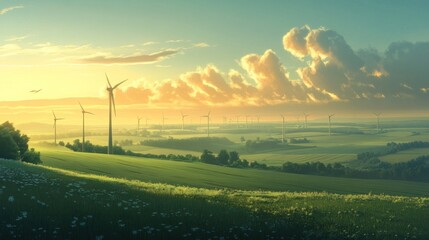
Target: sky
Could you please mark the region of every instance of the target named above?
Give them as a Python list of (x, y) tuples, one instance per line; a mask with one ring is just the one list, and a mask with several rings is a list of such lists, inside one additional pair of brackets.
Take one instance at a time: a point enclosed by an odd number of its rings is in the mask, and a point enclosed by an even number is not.
[[(428, 1), (248, 1), (238, 0), (136, 1), (50, 1), (0, 0), (0, 119), (23, 119), (29, 112), (46, 115), (53, 109), (71, 115), (78, 101), (103, 115), (107, 108), (106, 73), (113, 84), (129, 79), (115, 91), (117, 107), (124, 118), (153, 111), (157, 113), (184, 110), (197, 114), (211, 110), (228, 114), (256, 114), (275, 115), (281, 112), (313, 112), (319, 114), (338, 112), (349, 114), (381, 112), (394, 115), (409, 114), (424, 116), (428, 114), (429, 86), (429, 23), (427, 13)], [(35, 94), (29, 91), (43, 89)], [(37, 117), (31, 120), (45, 120)]]

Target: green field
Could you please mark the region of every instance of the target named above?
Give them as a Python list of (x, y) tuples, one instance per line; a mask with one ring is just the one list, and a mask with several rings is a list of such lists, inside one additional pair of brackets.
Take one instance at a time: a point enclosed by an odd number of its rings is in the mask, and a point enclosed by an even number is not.
[(424, 239), (429, 235), (427, 226), (429, 211), (429, 198), (415, 197), (395, 197), (384, 195), (358, 195), (305, 192), (301, 193), (233, 190), (212, 190), (126, 180), (64, 170), (59, 168), (41, 167), (8, 161), (0, 160), (0, 177), (1, 181), (0, 198), (0, 217), (0, 238), (41, 239), (87, 238), (97, 239), (124, 238), (139, 239), (143, 238), (158, 239), (182, 238), (187, 239), (225, 239), (229, 238), (278, 239)]
[[(346, 178), (296, 174), (266, 170), (233, 168), (207, 164), (200, 162), (179, 161), (112, 155), (74, 152), (66, 148), (46, 143), (47, 135), (41, 134), (30, 145), (40, 151), (43, 164), (38, 166), (0, 160), (0, 239), (19, 238), (44, 239), (48, 238), (61, 239), (115, 239), (119, 238), (138, 239), (372, 239), (428, 239), (429, 231), (426, 226), (429, 221), (429, 182)], [(241, 139), (251, 140), (281, 137), (278, 125), (266, 124), (257, 129), (215, 128), (211, 136), (229, 139), (232, 143), (202, 139), (174, 146), (160, 147), (140, 145), (140, 141), (172, 138), (177, 139), (204, 137), (204, 129), (172, 130), (159, 137), (146, 137), (124, 134), (115, 136), (113, 140), (132, 140), (134, 144), (123, 148), (137, 153), (194, 155), (200, 157), (202, 149), (239, 151), (241, 158), (280, 167), (286, 161), (300, 163), (311, 162), (336, 163), (347, 163), (356, 159), (356, 154), (369, 151), (375, 152), (382, 151), (388, 142), (428, 141), (429, 133), (425, 128), (406, 128), (396, 123), (391, 123), (391, 128), (377, 135), (371, 125), (339, 124), (331, 137), (326, 134), (326, 126), (322, 124), (311, 129), (287, 129), (287, 138), (307, 138), (310, 142), (257, 150), (247, 149)], [(411, 149), (381, 157), (381, 161), (394, 162), (407, 161), (415, 157), (428, 154), (428, 149)], [(105, 145), (107, 136), (89, 134), (86, 138), (94, 144)], [(78, 137), (69, 136), (58, 139), (69, 143)]]
[(208, 188), (226, 188), (252, 190), (289, 191), (306, 192), (353, 193), (359, 193), (364, 194), (368, 193), (415, 196), (429, 196), (429, 183), (420, 183), (404, 181), (358, 179), (328, 177), (293, 174), (263, 170), (230, 168), (206, 164), (198, 162), (184, 162), (113, 155), (82, 153), (76, 153), (61, 147), (38, 147), (42, 152), (42, 160), (46, 166), (92, 174), (102, 175), (111, 177), (152, 182), (156, 182), (178, 185)]

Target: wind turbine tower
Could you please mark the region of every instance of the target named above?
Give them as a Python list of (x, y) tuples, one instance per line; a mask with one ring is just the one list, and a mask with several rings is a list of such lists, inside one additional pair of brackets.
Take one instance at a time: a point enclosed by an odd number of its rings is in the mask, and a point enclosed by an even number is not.
[(80, 102), (79, 103), (79, 104), (81, 108), (83, 120), (82, 137), (82, 152), (84, 152), (85, 136), (85, 114), (89, 114), (94, 115), (93, 113), (86, 111), (84, 109)]
[(329, 125), (329, 136), (331, 136), (331, 118), (336, 114), (330, 114), (332, 115), (328, 115)]
[(282, 117), (282, 143), (286, 142), (285, 141), (285, 128), (284, 130), (285, 123), (285, 119), (284, 115), (281, 114), (280, 116)]
[(166, 119), (164, 115), (164, 113), (162, 113), (162, 120), (161, 133), (164, 129), (165, 119)]
[(137, 116), (138, 123), (137, 132), (141, 131), (140, 130), (140, 125), (141, 117)]
[(306, 113), (304, 113), (305, 123), (305, 127), (306, 129), (308, 125), (307, 124), (307, 117), (310, 115)]
[(126, 81), (127, 81), (127, 79), (120, 82), (112, 87), (112, 86), (107, 75), (108, 74), (105, 74), (108, 85), (106, 89), (108, 91), (109, 95), (109, 130), (108, 149), (108, 154), (112, 154), (113, 152), (113, 146), (112, 127), (112, 106), (113, 104), (114, 113), (116, 117), (116, 110), (114, 96), (113, 91), (120, 85)]
[(185, 117), (189, 116), (188, 115), (184, 115), (182, 111), (181, 113), (182, 123), (182, 132), (184, 129), (184, 125)]
[(380, 133), (380, 129), (379, 120), (381, 113), (374, 113), (375, 117), (376, 115), (377, 123), (377, 133)]
[(56, 146), (57, 144), (57, 131), (56, 124), (58, 120), (62, 120), (65, 118), (57, 118), (54, 112), (55, 111), (52, 111), (54, 118), (54, 142)]
[(200, 117), (207, 118), (207, 137), (210, 137), (210, 130), (209, 132), (210, 128), (210, 110), (207, 115), (204, 115)]

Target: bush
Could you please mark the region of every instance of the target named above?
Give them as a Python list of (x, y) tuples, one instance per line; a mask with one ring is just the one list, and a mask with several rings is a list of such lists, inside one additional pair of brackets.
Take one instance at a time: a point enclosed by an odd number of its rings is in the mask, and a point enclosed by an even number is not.
[(36, 152), (34, 148), (31, 148), (28, 152), (28, 150), (23, 154), (22, 159), (23, 162), (26, 162), (34, 164), (38, 164), (42, 163), (40, 156), (40, 152)]

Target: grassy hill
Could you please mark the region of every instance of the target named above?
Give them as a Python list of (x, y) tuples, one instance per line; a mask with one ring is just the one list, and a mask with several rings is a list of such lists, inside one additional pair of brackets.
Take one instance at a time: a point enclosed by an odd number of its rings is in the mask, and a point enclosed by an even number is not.
[[(0, 211), (0, 239), (18, 238), (23, 239), (78, 239), (113, 239), (117, 238), (138, 239), (227, 239), (231, 238), (244, 239), (406, 239), (427, 239), (429, 231), (426, 225), (429, 220), (429, 198), (417, 197), (395, 197), (383, 195), (346, 195), (307, 192), (299, 193), (232, 190), (215, 190), (187, 187), (178, 187), (166, 184), (153, 184), (141, 181), (113, 178), (43, 166), (35, 166), (10, 161), (0, 160)], [(64, 161), (70, 161), (60, 157)]]
[(260, 190), (306, 192), (321, 191), (332, 193), (354, 193), (367, 194), (367, 193), (412, 196), (428, 196), (429, 183), (387, 180), (373, 180), (342, 178), (302, 175), (260, 170), (230, 168), (206, 164), (198, 162), (183, 162), (122, 156), (99, 154), (77, 153), (61, 147), (46, 147), (37, 147), (42, 153), (42, 158), (44, 165), (57, 168), (85, 173), (103, 175), (111, 177), (150, 182), (208, 188), (226, 188), (246, 190)]

